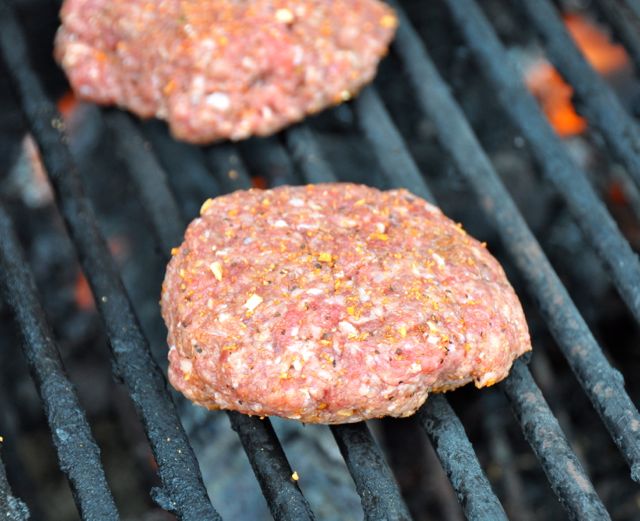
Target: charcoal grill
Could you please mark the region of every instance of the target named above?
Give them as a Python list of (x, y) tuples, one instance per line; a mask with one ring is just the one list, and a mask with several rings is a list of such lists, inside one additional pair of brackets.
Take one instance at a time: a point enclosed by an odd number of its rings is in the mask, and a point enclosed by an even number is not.
[[(71, 156), (59, 114), (29, 59), (28, 42), (12, 7), (4, 0), (0, 2), (0, 47), (5, 68), (29, 128), (40, 149), (59, 208), (89, 282), (110, 343), (116, 377), (124, 382), (140, 417), (156, 461), (161, 485), (151, 491), (154, 502), (186, 521), (221, 520), (214, 505), (233, 498), (209, 498), (191, 445), (119, 274)], [(401, 23), (393, 49), (413, 93), (412, 103), (433, 125), (438, 142), (475, 196), (487, 221), (493, 226), (544, 322), (626, 463), (631, 480), (640, 483), (640, 414), (625, 389), (622, 373), (613, 368), (515, 204), (466, 117), (402, 7), (396, 4)], [(473, 0), (442, 0), (457, 31), (494, 90), (498, 104), (525, 141), (548, 186), (561, 198), (605, 268), (632, 316), (640, 322), (640, 262), (587, 176), (546, 121), (480, 6)], [(86, 415), (69, 380), (8, 212), (0, 206), (0, 281), (24, 340), (23, 350), (45, 410), (62, 471), (66, 474), (82, 519), (103, 520), (120, 519)], [(623, 165), (629, 191), (640, 189), (640, 129), (604, 81), (591, 69), (566, 32), (556, 7), (548, 0), (530, 1), (504, 2), (538, 32), (550, 58), (570, 84), (591, 127), (603, 138), (607, 152)], [(517, 360), (508, 379), (499, 384), (556, 497), (571, 519), (607, 519), (611, 518), (527, 366), (528, 359)], [(270, 184), (302, 182), (317, 183), (339, 180), (333, 158), (326, 154), (311, 125), (304, 123), (254, 145), (223, 145), (207, 148), (198, 167), (208, 175), (215, 169), (219, 192), (251, 187), (251, 177), (237, 150), (250, 146), (282, 167)], [(501, 500), (493, 491), (462, 424), (445, 396), (432, 396), (416, 416), (428, 436), (468, 520), (507, 519)], [(186, 224), (163, 165), (135, 120), (122, 113), (105, 110), (101, 115), (111, 131), (161, 250), (167, 254), (180, 240)], [(228, 413), (232, 428), (236, 430), (275, 520), (315, 519), (269, 420)], [(412, 518), (382, 451), (365, 423), (330, 427), (359, 495), (366, 520), (407, 520)], [(404, 187), (433, 202), (437, 202), (377, 87), (370, 86), (344, 111), (354, 117), (382, 175), (375, 183), (385, 187)], [(637, 2), (595, 1), (633, 59), (638, 55), (638, 40), (629, 26), (631, 14), (640, 15)], [(0, 464), (0, 512), (9, 520), (27, 520), (28, 509), (12, 492)]]

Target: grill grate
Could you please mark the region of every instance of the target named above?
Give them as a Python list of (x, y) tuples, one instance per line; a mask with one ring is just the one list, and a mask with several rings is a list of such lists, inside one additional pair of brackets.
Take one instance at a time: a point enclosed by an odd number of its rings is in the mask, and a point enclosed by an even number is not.
[(67, 474), (81, 513), (86, 516), (96, 515), (105, 520), (117, 519), (117, 512), (100, 461), (98, 447), (90, 431), (89, 425), (70, 382), (66, 376), (57, 349), (52, 340), (53, 336), (39, 303), (34, 281), (30, 273), (6, 212), (0, 206), (0, 235), (3, 239), (3, 246), (0, 252), (1, 277), (6, 294), (13, 295), (11, 302), (24, 338), (25, 355), (30, 365), (33, 378), (37, 385), (46, 410), (49, 423), (58, 452), (60, 464)]
[[(128, 386), (143, 422), (157, 461), (163, 488), (154, 492), (155, 501), (185, 520), (220, 519), (207, 497), (194, 456), (138, 322), (104, 242), (59, 129), (51, 123), (61, 120), (28, 63), (26, 42), (11, 9), (0, 0), (0, 49), (32, 132), (37, 141), (71, 235), (91, 285), (111, 343), (118, 374)], [(539, 304), (543, 317), (578, 379), (630, 467), (633, 480), (640, 481), (640, 432), (632, 426), (640, 424), (640, 417), (624, 388), (622, 377), (609, 363), (507, 192), (405, 14), (400, 10), (401, 25), (393, 48), (403, 63), (420, 109), (435, 125), (440, 143), (471, 187)], [(528, 141), (550, 183), (561, 194), (609, 271), (615, 284), (636, 319), (640, 319), (640, 264), (579, 168), (573, 164), (509, 65), (496, 35), (473, 0), (445, 0), (455, 22), (498, 93), (502, 105)], [(100, 465), (95, 462), (99, 453), (48, 334), (33, 286), (6, 217), (0, 212), (1, 263), (10, 301), (25, 332), (43, 336), (47, 357), (33, 357), (35, 374), (42, 370), (36, 363), (52, 362), (52, 373), (72, 401), (67, 405), (55, 397), (49, 407), (65, 407), (79, 425), (64, 441), (54, 435), (62, 468), (68, 472), (80, 511), (85, 519), (114, 519), (118, 517)], [(606, 519), (610, 518), (523, 361), (517, 361), (509, 378), (501, 386), (558, 499), (573, 519)], [(419, 422), (429, 436), (469, 519), (506, 519), (506, 515), (483, 472), (462, 425), (444, 397), (434, 395), (418, 413)], [(184, 226), (179, 206), (168, 185), (167, 176), (129, 116), (107, 110), (104, 114), (164, 253), (180, 242)], [(269, 422), (229, 412), (232, 426), (238, 433), (275, 519), (314, 519), (308, 503), (291, 476), (291, 468)], [(381, 453), (365, 424), (331, 427), (361, 497), (366, 519), (409, 519), (409, 513)], [(353, 103), (354, 114), (390, 187), (402, 186), (423, 197), (435, 200), (375, 88), (370, 86)], [(294, 163), (308, 183), (331, 181), (337, 178), (310, 128), (303, 124), (283, 132), (284, 147), (274, 138), (259, 142), (263, 153), (285, 166), (271, 184), (296, 183)], [(638, 157), (629, 143), (610, 138), (622, 130), (636, 129), (627, 115), (614, 122), (601, 116), (603, 108), (612, 109), (606, 96), (586, 114), (608, 139), (609, 146), (635, 177)], [(592, 88), (604, 93), (607, 89), (581, 72), (572, 77), (575, 59), (564, 47), (564, 30), (558, 21), (541, 28), (560, 66), (567, 60), (567, 70), (561, 69), (584, 99)], [(234, 171), (236, 176), (218, 175), (222, 192), (250, 186), (249, 175), (232, 145), (211, 147), (205, 152), (213, 170)], [(522, 3), (537, 27), (549, 22), (537, 18), (546, 11)], [(49, 415), (52, 431), (69, 426), (67, 416)], [(27, 355), (43, 346), (25, 333)], [(0, 509), (9, 493), (0, 474)], [(48, 386), (42, 385), (42, 398), (47, 405)], [(587, 77), (582, 92), (575, 83)], [(69, 441), (78, 445), (76, 455), (69, 447)], [(83, 473), (88, 464), (92, 479)], [(75, 464), (64, 465), (72, 457)]]
[(530, 22), (540, 35), (551, 60), (565, 78), (569, 81), (581, 103), (585, 114), (591, 125), (601, 133), (612, 152), (625, 167), (637, 186), (640, 186), (640, 131), (635, 123), (624, 109), (614, 93), (586, 61), (565, 29), (553, 5), (547, 0), (534, 3), (518, 0), (513, 2), (520, 6)]
[(586, 174), (576, 165), (539, 110), (536, 102), (526, 89), (515, 68), (511, 66), (506, 52), (477, 4), (473, 0), (445, 1), (454, 17), (475, 57), (481, 62), (483, 70), (497, 89), (499, 101), (521, 133), (526, 138), (542, 168), (543, 173), (564, 200), (592, 246), (605, 263), (613, 278), (615, 285), (637, 320), (640, 320), (640, 288), (637, 283), (640, 278), (640, 261), (621, 234), (613, 220), (587, 180)]
[[(3, 1), (0, 5), (0, 50), (13, 82), (30, 129), (38, 145), (51, 182), (56, 192), (63, 216), (94, 294), (109, 337), (117, 374), (127, 385), (133, 401), (141, 416), (159, 467), (159, 473), (165, 490), (156, 492), (156, 499), (163, 507), (176, 512), (184, 520), (220, 519), (207, 497), (195, 458), (168, 393), (162, 373), (153, 360), (115, 266), (97, 226), (92, 208), (85, 195), (62, 134), (56, 127), (61, 118), (52, 102), (47, 98), (37, 77), (30, 67), (25, 39), (12, 9)], [(85, 513), (88, 519), (100, 519), (100, 512), (93, 509)]]
[(396, 42), (410, 81), (415, 89), (420, 108), (430, 116), (437, 126), (442, 145), (452, 157), (458, 169), (467, 179), (483, 205), (484, 212), (499, 232), (505, 245), (536, 298), (543, 316), (576, 376), (605, 423), (617, 445), (631, 467), (633, 480), (640, 481), (640, 431), (631, 428), (640, 421), (640, 415), (625, 390), (622, 375), (611, 367), (590, 331), (510, 197), (452, 97), (421, 44), (407, 17), (403, 15)]

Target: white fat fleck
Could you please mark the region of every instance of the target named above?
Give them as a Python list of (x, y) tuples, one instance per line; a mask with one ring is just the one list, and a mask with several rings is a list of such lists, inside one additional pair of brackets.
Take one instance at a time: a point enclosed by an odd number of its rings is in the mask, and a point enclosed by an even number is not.
[(489, 343), (492, 348), (497, 349), (501, 346), (502, 340), (500, 336), (495, 334), (491, 335), (489, 339)]
[(275, 221), (273, 225), (274, 227), (279, 228), (283, 228), (288, 226), (287, 222), (281, 219), (280, 219), (276, 221)]
[(276, 11), (275, 16), (276, 20), (281, 23), (291, 23), (294, 19), (294, 15), (290, 10), (285, 8), (281, 8)]
[(385, 314), (384, 308), (381, 306), (377, 306), (372, 309), (371, 312), (372, 315), (378, 317), (383, 317)]
[(311, 289), (307, 290), (307, 294), (314, 296), (318, 296), (323, 294), (324, 292), (325, 291), (320, 288), (309, 288)]
[(346, 334), (350, 335), (354, 334), (358, 334), (358, 330), (351, 323), (347, 321), (341, 321), (338, 325), (340, 331)]
[(433, 335), (429, 335), (428, 339), (427, 340), (428, 343), (434, 345), (439, 343), (440, 339), (440, 337)]
[(422, 367), (420, 363), (415, 362), (411, 364), (410, 369), (413, 372), (417, 372), (421, 371)]
[(386, 273), (382, 271), (378, 271), (373, 274), (372, 278), (375, 283), (379, 283), (383, 281), (387, 278), (387, 274)]
[(310, 328), (311, 334), (313, 339), (318, 339), (321, 337), (322, 333), (322, 328), (316, 325), (311, 325)]
[(361, 287), (358, 288), (359, 297), (362, 302), (367, 302), (371, 299), (370, 298), (365, 289)]
[(184, 359), (180, 361), (180, 368), (183, 373), (191, 373), (192, 369), (192, 362), (189, 360)]
[(301, 360), (297, 358), (295, 358), (292, 363), (293, 368), (297, 371), (299, 371), (301, 370), (303, 366)]
[(231, 314), (227, 313), (220, 313), (218, 316), (218, 321), (221, 322), (226, 322), (231, 316)]
[(301, 207), (304, 205), (304, 201), (302, 199), (298, 198), (293, 198), (289, 200), (289, 204), (292, 206), (297, 207)]
[(244, 307), (249, 311), (253, 311), (263, 302), (263, 298), (256, 294), (252, 294), (247, 300), (244, 305), (243, 307)]
[(358, 222), (356, 220), (347, 218), (341, 218), (339, 224), (340, 226), (349, 228), (357, 226)]
[(336, 304), (342, 306), (346, 305), (346, 299), (344, 295), (335, 295), (327, 298), (326, 301), (327, 304)]
[(241, 62), (242, 66), (248, 69), (253, 69), (256, 65), (254, 60), (246, 56), (242, 58)]
[(293, 49), (293, 64), (295, 65), (299, 65), (301, 64), (304, 57), (304, 51), (301, 46), (294, 46)]
[(222, 265), (220, 262), (216, 261), (209, 265), (209, 267), (217, 281), (221, 281), (222, 279)]
[(379, 222), (375, 225), (378, 233), (384, 233), (386, 229), (386, 227), (384, 223)]
[(364, 383), (360, 385), (359, 389), (359, 393), (364, 396), (365, 395), (367, 395), (370, 391), (370, 387)]
[(434, 260), (435, 260), (439, 267), (445, 267), (446, 264), (444, 259), (439, 255), (437, 253), (433, 253), (432, 256)]
[(211, 51), (217, 47), (216, 41), (210, 38), (203, 38), (199, 43), (200, 45), (204, 50)]
[(217, 110), (222, 111), (226, 111), (230, 108), (231, 104), (230, 98), (227, 94), (220, 92), (215, 92), (208, 95), (205, 100), (207, 105)]
[(333, 379), (333, 375), (330, 372), (323, 369), (318, 369), (316, 374), (318, 378), (325, 380), (329, 380), (328, 381)]
[(291, 329), (290, 334), (292, 337), (296, 337), (298, 335), (299, 331), (300, 328), (297, 326), (293, 326)]
[(315, 230), (319, 228), (318, 224), (306, 223), (301, 223), (296, 226), (296, 229), (301, 230)]
[(229, 252), (229, 250), (228, 248), (224, 248), (224, 249), (219, 250), (214, 253), (218, 256), (227, 256)]
[(192, 97), (199, 98), (203, 94), (205, 87), (205, 77), (201, 74), (197, 74), (192, 78), (191, 87), (191, 91)]

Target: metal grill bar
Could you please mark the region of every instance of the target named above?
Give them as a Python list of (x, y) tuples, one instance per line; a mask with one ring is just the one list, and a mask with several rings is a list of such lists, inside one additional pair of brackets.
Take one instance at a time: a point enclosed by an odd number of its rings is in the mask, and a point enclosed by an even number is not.
[(507, 520), (506, 515), (502, 506), (493, 492), (490, 485), (479, 464), (472, 446), (468, 439), (461, 423), (448, 403), (442, 395), (432, 395), (418, 413), (418, 419), (430, 438), (441, 462), (454, 488), (467, 519), (487, 521)]
[(623, 0), (627, 7), (632, 10), (636, 17), (640, 18), (640, 0)]
[(260, 170), (266, 174), (268, 185), (273, 188), (284, 185), (298, 185), (300, 182), (290, 156), (280, 142), (276, 137), (267, 137), (260, 139), (255, 139), (248, 142), (241, 142), (239, 146), (240, 150), (248, 165), (251, 166), (253, 160), (253, 165), (260, 164)]
[(566, 80), (571, 84), (580, 103), (579, 107), (585, 114), (590, 124), (601, 132), (609, 147), (624, 166), (637, 185), (640, 186), (640, 131), (630, 116), (622, 106), (615, 94), (601, 77), (592, 69), (567, 32), (556, 10), (548, 0), (540, 0), (536, 2), (517, 0), (513, 2), (520, 6), (542, 39), (551, 60)]
[(24, 340), (23, 348), (32, 376), (42, 400), (57, 451), (60, 466), (69, 479), (77, 506), (84, 519), (99, 520), (118, 520), (119, 516), (100, 461), (100, 451), (93, 437), (88, 423), (72, 385), (66, 376), (58, 350), (52, 340), (53, 334), (48, 325), (38, 299), (36, 287), (8, 216), (0, 204), (0, 277), (6, 300), (12, 307)]
[[(292, 470), (269, 421), (228, 413), (231, 424), (238, 434), (273, 515), (275, 519), (298, 520), (314, 518), (307, 501), (299, 488), (291, 479)], [(144, 190), (147, 184), (155, 186), (153, 197), (143, 193), (138, 194), (143, 200), (145, 210), (149, 216), (153, 230), (159, 239), (166, 261), (171, 248), (180, 244), (186, 226), (174, 197), (166, 182), (168, 176), (151, 151), (144, 147), (144, 139), (128, 115), (122, 114), (111, 121), (112, 132), (117, 138), (117, 148), (127, 163), (128, 171), (136, 184), (138, 191)]]
[(163, 165), (168, 172), (179, 172), (173, 180), (172, 188), (181, 194), (182, 214), (190, 217), (197, 214), (202, 203), (201, 194), (205, 192), (214, 196), (222, 193), (217, 179), (209, 174), (206, 164), (206, 158), (201, 149), (189, 146), (187, 143), (175, 141), (166, 130), (164, 124), (156, 120), (144, 121), (140, 126), (147, 146), (151, 146), (155, 151), (159, 163)]
[(582, 228), (585, 237), (604, 262), (618, 291), (636, 318), (640, 323), (640, 261), (620, 232), (615, 222), (592, 188), (585, 172), (576, 165), (540, 111), (536, 102), (526, 89), (516, 68), (510, 63), (509, 58), (479, 6), (472, 0), (444, 0), (474, 55), (478, 58), (483, 72), (496, 88), (496, 94), (503, 108), (528, 141), (548, 180), (567, 204), (578, 225)]
[(541, 462), (548, 479), (555, 493), (572, 519), (580, 520), (585, 519), (609, 520), (610, 516), (599, 498), (581, 464), (571, 448), (555, 417), (551, 413), (549, 407), (526, 366), (522, 361), (518, 360), (512, 368), (509, 376), (500, 386), (510, 400), (513, 411), (523, 427), (525, 437), (532, 447), (537, 457)]
[(285, 131), (285, 139), (288, 150), (293, 160), (303, 174), (307, 183), (313, 183), (334, 182), (336, 178), (320, 151), (317, 141), (310, 128), (304, 124), (300, 124)]
[(251, 188), (251, 180), (244, 164), (234, 146), (226, 143), (222, 143), (209, 148), (206, 153), (208, 165), (218, 179), (221, 186), (222, 193), (228, 193), (236, 190)]
[(19, 499), (14, 496), (8, 483), (4, 466), (0, 459), (0, 518), (7, 521), (29, 521), (30, 515), (26, 505)]
[(238, 434), (247, 453), (252, 467), (257, 477), (272, 514), (275, 520), (311, 520), (315, 519), (307, 501), (292, 476), (292, 470), (277, 438), (270, 421), (247, 416), (236, 412), (228, 412), (232, 427)]
[(408, 521), (412, 518), (401, 496), (394, 478), (380, 450), (365, 423), (361, 422), (356, 424), (332, 425), (331, 430), (353, 478), (360, 496), (365, 514), (365, 519), (372, 521), (378, 520), (393, 521)]
[[(140, 134), (127, 114), (117, 111), (110, 111), (105, 114), (104, 120), (116, 143), (115, 149), (126, 164), (142, 200), (143, 206), (148, 212), (152, 212), (151, 222), (163, 222), (163, 226), (159, 227), (153, 226), (151, 230), (159, 236), (157, 238), (164, 252), (168, 253), (172, 247), (180, 243), (173, 242), (182, 235), (182, 219), (170, 219), (165, 216), (181, 215), (174, 199), (164, 196), (169, 190), (167, 175), (154, 155), (149, 153), (146, 149), (148, 145)], [(155, 175), (148, 175), (153, 171)]]
[(633, 24), (627, 15), (627, 9), (621, 8), (617, 0), (598, 0), (595, 4), (596, 6), (615, 30), (617, 35), (632, 59), (636, 67), (640, 70), (640, 36), (637, 31), (637, 25)]
[(160, 370), (153, 360), (113, 260), (99, 231), (91, 205), (84, 194), (82, 185), (59, 125), (61, 117), (45, 93), (30, 64), (24, 35), (10, 6), (3, 0), (0, 4), (0, 50), (29, 127), (38, 145), (68, 228), (89, 281), (109, 337), (117, 373), (127, 384), (134, 403), (141, 417), (159, 468), (159, 473), (164, 489), (156, 495), (157, 499), (166, 498), (162, 505), (186, 520), (221, 519), (210, 503), (203, 484), (197, 462), (181, 425)]
[(409, 188), (414, 194), (424, 198), (430, 202), (434, 202), (434, 198), (415, 163), (409, 154), (406, 144), (392, 120), (374, 87), (364, 89), (354, 103), (356, 112), (361, 130), (372, 146), (373, 151), (389, 183), (394, 187), (398, 188), (402, 187)]
[(508, 251), (538, 302), (540, 310), (548, 326), (581, 385), (601, 417), (616, 444), (630, 466), (633, 480), (640, 481), (640, 432), (632, 430), (631, 426), (640, 424), (640, 415), (625, 390), (622, 375), (610, 365), (550, 264), (481, 147), (460, 108), (452, 97), (404, 12), (398, 9), (400, 23), (395, 48), (401, 58), (415, 92), (420, 107), (436, 125), (441, 144), (451, 157), (460, 173), (466, 178), (475, 192), (486, 216), (498, 231)]

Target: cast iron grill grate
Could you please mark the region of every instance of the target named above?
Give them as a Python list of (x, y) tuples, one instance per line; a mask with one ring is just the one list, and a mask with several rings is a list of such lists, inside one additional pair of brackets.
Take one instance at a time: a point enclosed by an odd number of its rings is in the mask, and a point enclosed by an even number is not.
[[(0, 1), (0, 47), (4, 63), (31, 132), (39, 146), (61, 212), (93, 292), (109, 338), (117, 376), (124, 381), (141, 418), (158, 466), (161, 486), (152, 492), (155, 502), (185, 520), (220, 519), (205, 490), (196, 459), (129, 298), (96, 221), (59, 124), (61, 118), (29, 62), (27, 42), (12, 9), (4, 0)], [(405, 68), (407, 79), (414, 91), (416, 107), (434, 124), (440, 144), (474, 192), (489, 222), (496, 228), (509, 255), (539, 306), (540, 312), (559, 347), (627, 463), (633, 479), (640, 482), (640, 416), (625, 389), (622, 375), (612, 368), (521, 215), (406, 15), (400, 10), (400, 28), (393, 49)], [(567, 154), (509, 62), (495, 32), (474, 0), (444, 0), (469, 48), (496, 89), (499, 102), (530, 145), (550, 185), (558, 191), (608, 271), (618, 291), (637, 321), (640, 317), (640, 263), (579, 167)], [(67, 475), (83, 519), (116, 519), (120, 518), (104, 476), (97, 447), (84, 414), (64, 370), (38, 300), (37, 291), (6, 212), (0, 208), (0, 281), (24, 338), (24, 352), (45, 407), (61, 468)], [(553, 490), (571, 519), (609, 519), (607, 512), (523, 360), (519, 360), (508, 379), (500, 385)], [(587, 116), (637, 183), (640, 173), (636, 124), (571, 46), (553, 7), (545, 3), (521, 2), (533, 25), (542, 33), (551, 56), (585, 102)], [(507, 519), (499, 499), (495, 496), (460, 422), (444, 396), (432, 396), (418, 414), (418, 420), (430, 438), (468, 519)], [(185, 224), (162, 167), (148, 147), (136, 123), (124, 114), (105, 111), (104, 116), (150, 220), (160, 248), (166, 253), (180, 241)], [(292, 469), (269, 421), (229, 412), (232, 428), (237, 432), (275, 520), (314, 519), (314, 514), (292, 475)], [(365, 424), (332, 426), (331, 430), (354, 481), (367, 519), (410, 520), (409, 512), (381, 452)], [(369, 87), (350, 106), (382, 171), (385, 187), (404, 187), (432, 202), (436, 201), (375, 87)], [(276, 183), (296, 182), (292, 173), (296, 167), (306, 182), (327, 182), (339, 179), (311, 129), (305, 123), (284, 131), (283, 143), (267, 140), (267, 153), (279, 154), (288, 167)], [(230, 145), (211, 148), (209, 161), (225, 165), (233, 163), (234, 178), (219, 179), (223, 191), (250, 187), (250, 177)], [(19, 501), (12, 497), (2, 473), (0, 477), (0, 506), (11, 519), (24, 519), (25, 513)]]

